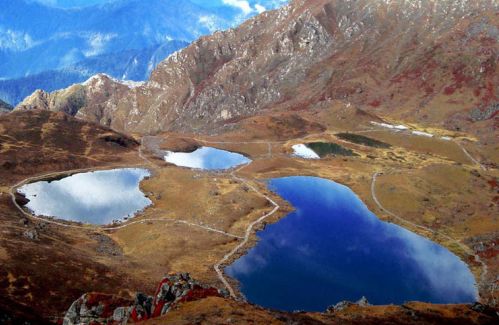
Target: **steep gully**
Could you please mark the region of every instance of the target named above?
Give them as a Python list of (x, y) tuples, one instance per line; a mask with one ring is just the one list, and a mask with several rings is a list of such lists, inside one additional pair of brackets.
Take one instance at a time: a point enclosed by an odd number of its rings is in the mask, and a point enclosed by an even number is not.
[[(224, 276), (223, 265), (230, 261), (232, 257), (242, 249), (248, 242), (255, 226), (259, 224), (277, 212), (281, 208), (278, 204), (268, 196), (249, 183), (247, 180), (236, 175), (236, 173), (248, 166), (248, 163), (230, 171), (229, 175), (236, 181), (244, 184), (259, 195), (265, 198), (273, 207), (271, 211), (266, 213), (256, 220), (249, 224), (243, 236), (233, 234), (214, 228), (204, 225), (192, 223), (181, 219), (161, 218), (150, 218), (137, 221), (131, 221), (119, 226), (107, 227), (98, 227), (97, 229), (101, 231), (111, 231), (125, 228), (134, 224), (160, 222), (168, 222), (179, 223), (242, 240), (238, 245), (225, 255), (214, 265), (214, 269), (219, 279), (228, 291), (231, 297), (237, 299), (238, 295)], [(48, 178), (79, 173), (108, 169), (111, 167), (108, 166), (104, 167), (78, 169), (44, 174), (27, 178), (14, 185), (10, 189), (10, 193), (13, 204), (21, 213), (27, 217), (54, 225), (63, 227), (85, 229), (90, 229), (87, 226), (68, 224), (37, 216), (27, 212), (17, 203), (15, 195), (18, 188), (28, 183)], [(384, 207), (377, 197), (375, 191), (376, 179), (384, 173), (378, 171), (373, 174), (371, 184), (371, 195), (374, 202), (381, 211), (397, 220), (401, 223), (413, 228), (419, 229), (433, 234), (437, 234), (450, 241), (456, 244), (466, 252), (473, 256), (475, 260), (481, 265), (482, 271), (480, 275), (480, 283), (484, 284), (488, 270), (487, 266), (480, 258), (477, 254), (470, 253), (470, 249), (459, 241), (447, 235), (409, 221), (395, 214)], [(289, 141), (242, 141), (238, 142), (210, 141), (194, 138), (192, 139), (207, 144), (267, 144), (268, 148), (267, 158), (272, 158), (272, 144), (282, 144)], [(155, 165), (143, 154), (144, 140), (142, 136), (140, 146), (138, 151), (138, 155), (146, 164), (142, 164), (122, 166), (121, 168), (140, 167), (145, 167)], [(483, 165), (470, 155), (462, 145), (456, 141), (456, 143), (473, 163), (479, 165), (481, 169), (486, 169)], [(324, 135), (324, 133), (306, 135), (301, 140), (312, 137)], [(374, 131), (374, 129), (368, 129), (360, 132), (367, 132)], [(118, 165), (113, 168), (120, 168)], [(490, 289), (494, 292), (495, 288)]]

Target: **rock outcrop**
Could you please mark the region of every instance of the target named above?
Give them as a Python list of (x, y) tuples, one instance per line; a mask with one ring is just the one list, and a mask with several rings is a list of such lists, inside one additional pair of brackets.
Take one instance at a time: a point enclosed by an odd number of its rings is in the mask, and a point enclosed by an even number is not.
[(107, 103), (122, 97), (127, 93), (130, 88), (136, 87), (143, 84), (139, 82), (123, 81), (117, 80), (105, 74), (99, 74), (92, 77), (82, 84), (76, 84), (64, 89), (48, 93), (42, 90), (38, 90), (28, 97), (15, 108), (15, 110), (27, 110), (38, 109), (59, 112), (64, 112), (70, 115), (79, 117), (86, 120), (94, 122), (98, 122), (104, 125), (108, 125), (110, 118), (107, 117)]
[[(271, 111), (294, 111), (328, 107), (337, 101), (349, 106), (382, 113), (393, 118), (428, 124), (436, 124), (453, 129), (462, 129), (464, 124), (473, 122), (470, 118), (470, 110), (491, 111), (487, 108), (498, 100), (497, 89), (499, 70), (497, 63), (499, 34), (498, 2), (493, 0), (417, 0), (295, 0), (278, 10), (265, 12), (236, 28), (201, 38), (186, 48), (171, 55), (154, 70), (149, 81), (143, 85), (107, 96), (95, 95), (102, 100), (91, 99), (94, 95), (85, 95), (85, 108), (79, 110), (77, 115), (86, 119), (97, 120), (118, 130), (129, 132), (152, 133), (165, 130), (202, 131), (208, 132), (225, 127), (234, 120)], [(72, 107), (60, 108), (50, 105), (50, 109), (75, 113)], [(44, 107), (44, 102), (54, 102), (38, 94), (42, 99), (38, 107)], [(488, 118), (495, 118), (496, 114), (484, 114)], [(472, 116), (484, 115), (476, 112)]]
[(85, 324), (126, 324), (129, 322), (138, 322), (161, 316), (167, 313), (172, 307), (185, 302), (194, 301), (208, 297), (222, 297), (227, 295), (215, 288), (202, 286), (200, 283), (192, 279), (188, 273), (182, 273), (169, 275), (162, 280), (153, 296), (148, 296), (142, 293), (137, 293), (135, 299), (131, 300), (110, 295), (98, 293), (86, 293), (72, 304), (66, 313), (63, 322), (64, 325)]

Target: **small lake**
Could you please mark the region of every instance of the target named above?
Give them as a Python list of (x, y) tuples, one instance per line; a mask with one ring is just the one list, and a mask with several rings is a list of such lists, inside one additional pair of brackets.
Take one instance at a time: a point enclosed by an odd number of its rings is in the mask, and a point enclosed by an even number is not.
[(251, 163), (250, 159), (241, 154), (210, 147), (200, 147), (194, 151), (186, 153), (184, 152), (177, 152), (167, 151), (164, 158), (166, 162), (168, 162), (178, 166), (206, 170), (223, 170), (232, 168), (244, 164)]
[(140, 191), (139, 184), (144, 178), (150, 176), (150, 172), (146, 169), (127, 168), (75, 174), (58, 180), (50, 181), (43, 181), (27, 184), (19, 188), (18, 192), (24, 194), (29, 201), (26, 207), (36, 215), (48, 216), (66, 220), (99, 225), (110, 224), (115, 220), (123, 220), (146, 208), (152, 202)]
[(320, 156), (313, 150), (308, 147), (304, 144), (297, 144), (292, 146), (293, 152), (294, 155), (305, 159), (320, 159)]
[(344, 300), (356, 301), (364, 295), (371, 304), (400, 304), (406, 301), (420, 301), (436, 303), (454, 303), (475, 302), (478, 296), (474, 278), (466, 264), (445, 248), (435, 243), (396, 225), (379, 220), (349, 188), (326, 179), (296, 176), (269, 180), (270, 189), (291, 203), (296, 210), (274, 224), (267, 225), (265, 229), (258, 232), (259, 242), (243, 256), (225, 269), (226, 273), (240, 282), (242, 292), (250, 302), (269, 308), (290, 311), (294, 310), (323, 311), (329, 306)]
[(352, 156), (356, 156), (358, 155), (351, 150), (335, 143), (323, 142), (310, 142), (312, 143), (301, 144), (297, 144), (292, 146), (293, 152), (294, 155), (305, 159), (318, 159), (326, 157), (331, 155)]

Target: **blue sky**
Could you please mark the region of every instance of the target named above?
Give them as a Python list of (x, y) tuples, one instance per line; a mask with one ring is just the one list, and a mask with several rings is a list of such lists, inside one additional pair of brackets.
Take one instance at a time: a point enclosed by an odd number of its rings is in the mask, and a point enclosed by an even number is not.
[[(226, 5), (236, 7), (240, 9), (244, 12), (257, 8), (266, 7), (264, 6), (274, 7), (280, 4), (287, 2), (287, 0), (192, 0), (190, 1), (206, 7), (210, 7), (221, 6)], [(34, 0), (42, 3), (54, 6), (69, 8), (74, 7), (90, 6), (91, 5), (100, 4), (118, 0)], [(173, 0), (164, 0), (167, 1), (175, 1)]]
[(110, 0), (35, 0), (37, 1), (48, 5), (71, 8), (72, 7), (77, 7), (86, 6), (104, 3), (106, 2), (110, 2)]

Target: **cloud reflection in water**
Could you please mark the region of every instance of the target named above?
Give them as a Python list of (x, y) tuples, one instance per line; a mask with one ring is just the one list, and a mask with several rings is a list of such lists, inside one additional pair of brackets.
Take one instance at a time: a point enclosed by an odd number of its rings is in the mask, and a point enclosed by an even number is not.
[(62, 219), (94, 224), (108, 224), (115, 220), (121, 220), (125, 217), (131, 216), (152, 203), (139, 189), (139, 184), (142, 179), (150, 175), (149, 171), (142, 169), (133, 169), (119, 169), (76, 174), (59, 180), (49, 182), (42, 181), (24, 185), (18, 191), (24, 194), (30, 201), (26, 206), (37, 215), (51, 216)]
[(288, 177), (270, 180), (270, 188), (293, 205), (297, 209), (275, 224), (268, 225), (263, 231), (257, 232), (260, 239), (256, 246), (226, 269), (227, 273), (240, 281), (242, 291), (251, 302), (267, 307), (285, 310), (323, 311), (328, 306), (343, 300), (355, 301), (365, 295), (372, 304), (398, 304), (412, 300), (443, 303), (474, 302), (478, 296), (474, 278), (466, 264), (445, 248), (399, 226), (379, 220), (349, 188), (328, 180), (314, 177)]
[(190, 153), (177, 152), (167, 151), (164, 160), (178, 166), (208, 170), (221, 170), (230, 168), (251, 162), (251, 160), (240, 154), (214, 148), (208, 147), (202, 147)]

